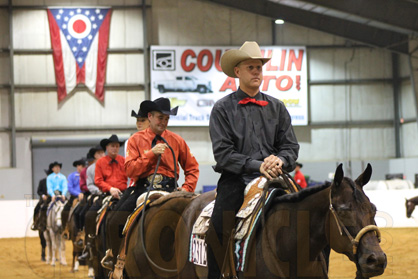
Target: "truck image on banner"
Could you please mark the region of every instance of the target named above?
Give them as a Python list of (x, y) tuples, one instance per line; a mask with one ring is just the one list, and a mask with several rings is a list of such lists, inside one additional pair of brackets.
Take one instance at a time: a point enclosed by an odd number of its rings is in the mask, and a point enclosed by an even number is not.
[[(238, 89), (239, 81), (224, 74), (220, 65), (220, 59), (223, 53), (229, 49), (238, 49), (239, 47), (228, 47), (222, 46), (218, 47), (192, 46), (151, 46), (151, 100), (162, 97), (170, 98), (172, 106), (179, 106), (178, 115), (170, 117), (170, 126), (208, 126), (211, 110), (216, 101)], [(298, 46), (283, 47), (275, 46), (260, 46), (264, 57), (272, 56), (271, 60), (263, 66), (263, 81), (260, 87), (260, 91), (279, 99), (285, 104), (292, 118), (292, 124), (297, 126), (307, 125), (308, 121), (307, 114), (307, 69), (306, 48)]]
[(205, 93), (212, 92), (211, 81), (206, 80), (197, 78), (193, 76), (176, 76), (175, 79), (169, 80), (153, 81), (153, 87), (158, 89), (159, 93), (172, 92), (180, 91), (185, 92), (194, 92)]

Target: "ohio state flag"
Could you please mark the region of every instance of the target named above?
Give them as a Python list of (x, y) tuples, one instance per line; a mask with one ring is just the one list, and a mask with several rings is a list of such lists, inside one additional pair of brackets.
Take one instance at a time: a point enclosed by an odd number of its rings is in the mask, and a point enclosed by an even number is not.
[(80, 83), (84, 83), (89, 90), (94, 93), (98, 100), (104, 102), (104, 86), (106, 74), (107, 54), (107, 49), (109, 40), (109, 36), (111, 9), (102, 7), (80, 8), (67, 8), (56, 7), (47, 9), (53, 54), (56, 81), (58, 89), (58, 102), (60, 102)]

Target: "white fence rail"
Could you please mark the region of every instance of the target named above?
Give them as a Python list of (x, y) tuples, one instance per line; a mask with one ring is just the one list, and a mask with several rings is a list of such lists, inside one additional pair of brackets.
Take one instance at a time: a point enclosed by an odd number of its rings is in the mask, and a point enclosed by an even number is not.
[[(366, 194), (369, 198), (376, 206), (378, 210), (376, 218), (376, 222), (379, 227), (418, 227), (418, 209), (412, 214), (412, 218), (406, 218), (405, 200), (413, 197), (418, 196), (418, 189), (405, 189), (401, 190), (365, 190)], [(15, 200), (13, 201), (0, 201), (0, 220), (2, 225), (0, 227), (0, 238), (25, 237), (37, 237), (37, 231), (33, 231), (29, 228), (32, 224), (33, 210), (38, 200)]]

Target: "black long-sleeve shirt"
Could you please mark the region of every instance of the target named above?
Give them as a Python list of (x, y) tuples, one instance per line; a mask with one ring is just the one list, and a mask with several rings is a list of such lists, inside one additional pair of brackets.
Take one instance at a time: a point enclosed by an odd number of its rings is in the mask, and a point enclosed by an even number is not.
[(216, 162), (215, 171), (220, 172), (224, 170), (237, 174), (242, 173), (244, 177), (258, 175), (260, 167), (265, 158), (273, 154), (280, 158), (284, 163), (283, 168), (288, 171), (295, 169), (295, 162), (298, 156), (299, 146), (291, 124), (291, 118), (285, 106), (282, 102), (275, 98), (260, 92), (254, 98), (257, 100), (263, 100), (269, 103), (265, 106), (260, 106), (256, 104), (250, 103), (243, 105), (237, 103), (241, 100), (249, 96), (239, 88), (237, 91), (224, 97), (216, 102), (211, 112), (209, 128), (215, 160)]

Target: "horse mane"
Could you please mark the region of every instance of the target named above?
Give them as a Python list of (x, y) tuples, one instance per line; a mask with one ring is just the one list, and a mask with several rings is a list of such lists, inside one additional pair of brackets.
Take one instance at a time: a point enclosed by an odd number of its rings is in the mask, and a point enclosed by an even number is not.
[(296, 203), (301, 201), (307, 197), (318, 192), (330, 187), (331, 183), (327, 181), (323, 184), (306, 188), (300, 191), (295, 193), (287, 194), (275, 197), (273, 202), (276, 203), (281, 203), (285, 202)]

